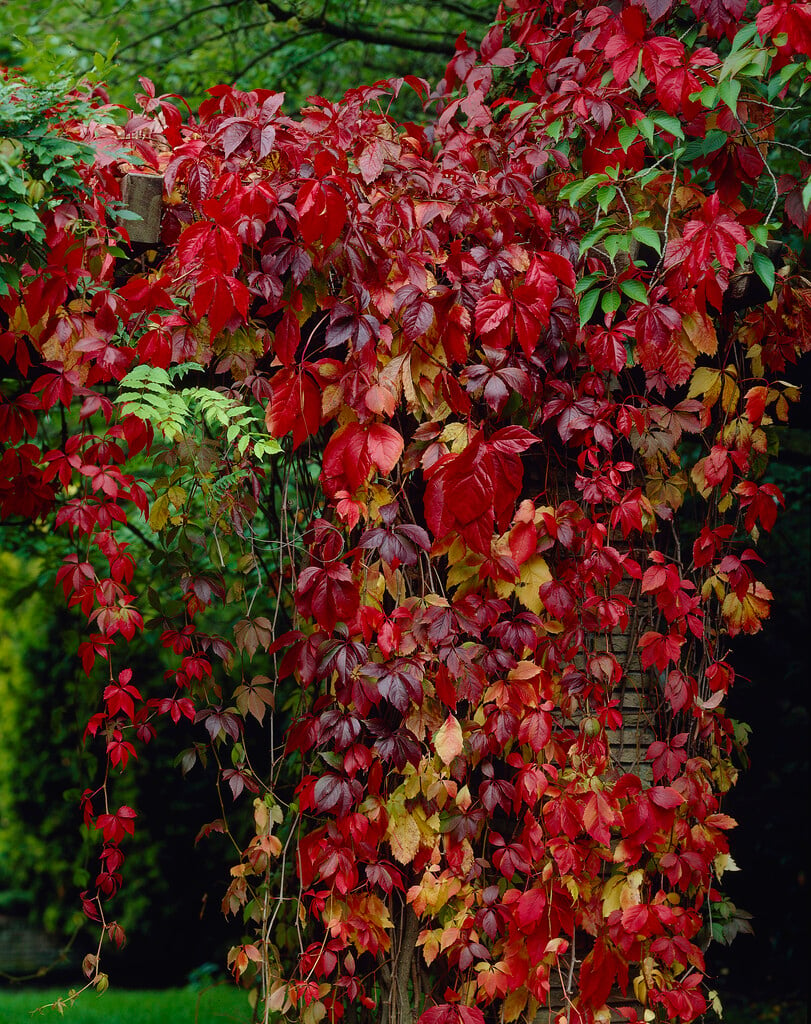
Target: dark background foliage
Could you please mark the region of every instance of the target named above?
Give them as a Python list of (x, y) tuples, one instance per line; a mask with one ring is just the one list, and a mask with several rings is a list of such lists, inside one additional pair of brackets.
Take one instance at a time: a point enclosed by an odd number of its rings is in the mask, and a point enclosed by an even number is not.
[[(107, 54), (119, 41), (119, 57), (108, 78), (114, 100), (130, 103), (139, 74), (155, 79), (157, 90), (181, 93), (193, 104), (217, 80), (287, 91), (289, 112), (315, 92), (337, 98), (345, 88), (386, 76), (414, 73), (437, 79), (460, 31), (467, 29), (471, 42), (480, 39), (496, 5), (488, 0), (436, 0), (430, 4), (341, 0), (323, 3), (228, 0), (203, 5), (195, 0), (143, 4), (104, 0), (37, 3), (12, 0), (0, 6), (0, 62), (22, 65), (26, 74), (45, 79), (53, 59), (67, 59), (76, 72), (92, 68), (95, 50)], [(732, 849), (741, 873), (725, 876), (725, 885), (736, 904), (752, 913), (755, 935), (739, 937), (730, 949), (717, 946), (711, 960), (720, 988), (741, 997), (783, 1000), (805, 996), (808, 958), (808, 703), (811, 567), (811, 419), (807, 398), (782, 442), (781, 458), (769, 473), (786, 495), (787, 507), (772, 535), (762, 541), (765, 581), (775, 594), (775, 610), (762, 635), (736, 642), (736, 662), (741, 673), (729, 705), (733, 717), (752, 726), (747, 767), (726, 807), (740, 822)], [(0, 691), (4, 699), (0, 767), (0, 912), (24, 912), (65, 938), (78, 921), (76, 892), (88, 882), (76, 802), (93, 769), (93, 753), (82, 745), (80, 737), (97, 692), (77, 668), (72, 619), (52, 593), (39, 589), (43, 537), (22, 539), (10, 528), (0, 528), (0, 549), (5, 549), (0, 574)], [(112, 970), (113, 980), (178, 981), (198, 962), (221, 959), (229, 927), (219, 914), (219, 879), (226, 877), (229, 851), (222, 836), (193, 843), (199, 824), (219, 814), (213, 786), (200, 769), (185, 779), (168, 779), (162, 767), (189, 739), (164, 728), (138, 767), (121, 780), (122, 800), (139, 808), (138, 839), (127, 848), (129, 889), (120, 913), (131, 942)], [(160, 678), (159, 651), (145, 643), (139, 654), (139, 676)], [(186, 937), (182, 946), (172, 940), (179, 931)]]

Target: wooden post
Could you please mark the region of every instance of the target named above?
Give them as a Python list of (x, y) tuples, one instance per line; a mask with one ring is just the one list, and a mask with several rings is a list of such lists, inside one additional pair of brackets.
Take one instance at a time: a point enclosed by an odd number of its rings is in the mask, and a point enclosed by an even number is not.
[(126, 220), (123, 224), (129, 235), (131, 242), (152, 245), (157, 244), (160, 237), (163, 185), (163, 176), (155, 173), (134, 173), (125, 174), (122, 180), (122, 195), (124, 207), (130, 211), (139, 215), (140, 220)]

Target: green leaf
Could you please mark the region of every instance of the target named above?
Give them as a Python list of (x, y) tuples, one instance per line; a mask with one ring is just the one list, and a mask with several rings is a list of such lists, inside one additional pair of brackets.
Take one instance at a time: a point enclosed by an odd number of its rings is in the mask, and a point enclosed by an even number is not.
[(601, 301), (601, 308), (605, 314), (610, 314), (616, 312), (621, 303), (621, 294), (615, 290), (603, 294)]
[(707, 134), (703, 142), (703, 154), (706, 155), (716, 151), (726, 144), (729, 137), (727, 133), (719, 129), (712, 129)]
[(731, 49), (732, 53), (736, 52), (747, 43), (753, 39), (757, 33), (757, 26), (754, 21), (739, 30), (736, 34), (732, 42)]
[(744, 265), (748, 260), (750, 256), (750, 251), (748, 247), (737, 243), (736, 248), (736, 257), (738, 265)]
[(713, 129), (709, 131), (704, 139), (693, 139), (684, 147), (683, 158), (686, 162), (691, 162), (701, 156), (708, 155), (722, 147), (726, 142), (728, 138), (728, 134), (720, 129)]
[(568, 202), (573, 205), (599, 185), (607, 181), (608, 179), (606, 174), (599, 173), (590, 176), (583, 180), (570, 183), (560, 190), (559, 196), (561, 200)]
[(718, 99), (718, 86), (706, 86), (697, 93), (690, 94), (690, 100), (699, 100), (705, 108), (712, 109), (717, 105)]
[(574, 289), (576, 295), (580, 295), (591, 288), (596, 281), (604, 279), (604, 275), (600, 273), (593, 273), (584, 277), (577, 282)]
[(610, 185), (600, 187), (597, 191), (596, 197), (599, 208), (606, 213), (617, 194), (617, 190), (616, 186)]
[(563, 123), (561, 119), (557, 119), (546, 126), (546, 132), (555, 142), (559, 141), (560, 135), (563, 127)]
[(662, 241), (659, 233), (649, 227), (637, 225), (631, 229), (631, 234), (633, 238), (641, 244), (654, 249), (660, 256), (662, 252)]
[(770, 294), (773, 293), (775, 284), (775, 266), (765, 253), (755, 252), (752, 258), (753, 267), (755, 272), (767, 288)]
[(260, 454), (274, 455), (283, 451), (282, 446), (276, 438), (268, 437), (256, 443), (255, 447), (258, 446), (261, 450)]
[(618, 130), (618, 140), (620, 145), (626, 153), (632, 144), (635, 142), (639, 135), (639, 129), (634, 125), (626, 125)]
[(626, 234), (614, 234), (607, 237), (604, 244), (605, 249), (610, 259), (613, 261), (619, 251), (628, 252), (630, 249), (630, 236)]
[(183, 377), (192, 372), (201, 372), (205, 369), (200, 363), (189, 361), (181, 364), (169, 367), (168, 374), (172, 380)]
[(152, 366), (145, 364), (140, 364), (126, 374), (119, 384), (123, 387), (132, 387), (140, 385), (148, 381), (155, 383), (159, 383), (168, 388), (171, 384), (171, 379), (167, 371), (161, 368)]
[(600, 297), (600, 293), (598, 289), (592, 289), (584, 294), (580, 300), (579, 309), (580, 327), (584, 326), (591, 318), (595, 310)]
[(639, 132), (645, 139), (649, 145), (652, 145), (654, 136), (655, 126), (654, 121), (648, 117), (644, 117), (635, 122), (635, 125)]
[(655, 113), (653, 117), (654, 122), (662, 128), (677, 138), (683, 140), (685, 136), (680, 122), (676, 117), (665, 114)]
[(727, 79), (718, 86), (718, 96), (729, 108), (734, 115), (737, 111), (737, 103), (741, 88), (741, 83), (734, 79)]
[(742, 69), (752, 61), (753, 55), (758, 51), (752, 47), (748, 47), (738, 51), (734, 50), (730, 52), (724, 61), (719, 73), (718, 80), (719, 84), (731, 78), (740, 73)]
[(648, 304), (648, 294), (644, 285), (641, 281), (634, 279), (631, 279), (621, 282), (620, 287), (622, 292), (633, 301)]
[(115, 211), (116, 220), (125, 221), (139, 221), (143, 220), (142, 216), (136, 212), (123, 207), (118, 207)]
[(793, 63), (785, 66), (781, 69), (780, 73), (769, 81), (767, 91), (767, 98), (769, 102), (773, 102), (789, 81), (802, 69), (802, 65), (798, 63)]
[(801, 196), (802, 204), (807, 211), (811, 205), (811, 179), (809, 179), (803, 189)]
[(579, 253), (581, 256), (605, 236), (611, 228), (601, 225), (593, 229), (585, 235), (583, 237), (580, 242)]

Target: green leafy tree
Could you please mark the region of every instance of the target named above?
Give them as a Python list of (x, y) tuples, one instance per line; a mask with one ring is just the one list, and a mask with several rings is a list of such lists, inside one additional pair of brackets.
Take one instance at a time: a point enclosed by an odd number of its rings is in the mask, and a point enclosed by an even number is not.
[(309, 94), (338, 98), (347, 88), (378, 79), (416, 73), (430, 79), (440, 78), (459, 34), (465, 31), (473, 44), (483, 36), (498, 6), (491, 0), (392, 0), (289, 0), (279, 3), (262, 0), (173, 0), (169, 2), (122, 3), (118, 0), (46, 0), (33, 6), (23, 0), (11, 0), (0, 7), (0, 28), (4, 29), (6, 54), (0, 48), (0, 62), (21, 64), (30, 74), (41, 75), (45, 59), (64, 58), (87, 70), (93, 66), (94, 53), (116, 51), (117, 69), (107, 77), (114, 99), (131, 104), (137, 78), (143, 75), (155, 81), (158, 92), (180, 93), (192, 104), (201, 100), (206, 89), (219, 82), (234, 83), (242, 88), (270, 88), (287, 93), (292, 107), (300, 106)]

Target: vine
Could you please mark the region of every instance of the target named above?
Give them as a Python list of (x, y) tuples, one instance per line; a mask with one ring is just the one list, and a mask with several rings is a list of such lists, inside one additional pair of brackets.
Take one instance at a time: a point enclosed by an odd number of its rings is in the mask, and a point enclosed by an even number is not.
[[(229, 836), (238, 857), (222, 905), (243, 927), (227, 961), (234, 978), (253, 989), (256, 1020), (379, 1020), (387, 1024), (534, 1020), (540, 1008), (562, 1020), (694, 1020), (707, 1009), (705, 943), (747, 927), (719, 886), (731, 863), (723, 796), (738, 775), (732, 755), (743, 738), (724, 713), (734, 676), (729, 640), (761, 629), (773, 597), (757, 576), (757, 535), (772, 528), (784, 498), (762, 475), (798, 389), (784, 380), (811, 343), (808, 283), (791, 248), (811, 226), (797, 145), (785, 143), (787, 112), (803, 104), (810, 73), (808, 4), (779, 1), (748, 17), (743, 3), (665, 2), (592, 7), (507, 0), (477, 53), (461, 41), (438, 88), (415, 77), (351, 91), (338, 104), (315, 98), (295, 119), (283, 113), (281, 94), (215, 86), (194, 118), (147, 89), (125, 124), (66, 118), (60, 136), (96, 154), (82, 166), (81, 228), (68, 199), (36, 210), (48, 253), (7, 273), (0, 352), (9, 367), (0, 408), (0, 513), (54, 522), (71, 541), (57, 580), (90, 625), (80, 652), (86, 672), (105, 676), (87, 740), (104, 748), (108, 771), (82, 799), (86, 825), (101, 836), (100, 870), (82, 905), (105, 939), (123, 940), (107, 909), (123, 884), (126, 846), (139, 814), (115, 799), (115, 773), (128, 770), (160, 725), (190, 719), (201, 739), (179, 757), (184, 772), (216, 764), (222, 815), (200, 831)], [(139, 251), (111, 214), (135, 163), (164, 180), (161, 238)], [(127, 667), (127, 646), (149, 617), (173, 663), (154, 695)], [(162, 586), (139, 589), (144, 575), (129, 547), (147, 529)], [(392, 112), (404, 88), (424, 103), (425, 122), (400, 124)], [(252, 826), (242, 835), (230, 806), (252, 800)], [(104, 986), (98, 948), (84, 963), (90, 985)], [(790, 164), (778, 177), (769, 163), (776, 148)]]

